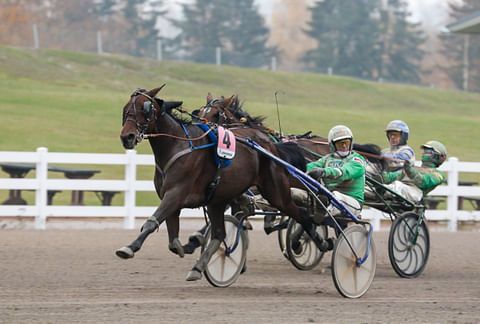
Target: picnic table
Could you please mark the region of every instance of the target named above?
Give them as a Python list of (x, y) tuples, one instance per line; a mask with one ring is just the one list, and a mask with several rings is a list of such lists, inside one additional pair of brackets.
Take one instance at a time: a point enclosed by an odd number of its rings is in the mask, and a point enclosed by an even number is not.
[[(71, 179), (89, 179), (97, 173), (100, 173), (100, 170), (86, 169), (49, 165), (48, 167), (48, 171), (63, 173), (66, 178)], [(36, 168), (36, 165), (31, 163), (2, 163), (0, 166), (3, 171), (9, 174), (10, 178), (23, 178), (32, 170)], [(9, 193), (9, 198), (4, 201), (3, 204), (27, 205), (26, 201), (22, 198), (21, 193), (22, 190), (12, 189)], [(110, 205), (113, 197), (119, 191), (94, 191), (102, 202), (102, 205)], [(84, 190), (72, 190), (71, 205), (84, 205)], [(53, 196), (60, 191), (54, 190), (48, 190), (47, 195), (47, 202), (50, 206), (53, 201)]]

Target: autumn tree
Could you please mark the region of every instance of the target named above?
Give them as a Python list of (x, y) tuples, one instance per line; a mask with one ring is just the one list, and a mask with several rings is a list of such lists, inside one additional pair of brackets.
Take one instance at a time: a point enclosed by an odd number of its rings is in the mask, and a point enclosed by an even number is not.
[(309, 50), (313, 49), (316, 43), (314, 39), (305, 34), (304, 31), (307, 27), (307, 21), (309, 21), (311, 16), (308, 6), (311, 0), (275, 0), (272, 13), (272, 20), (271, 43), (275, 45), (279, 50), (279, 54), (282, 67), (289, 70), (297, 70), (301, 68), (301, 57)]
[(32, 46), (33, 42), (32, 31), (32, 16), (28, 8), (28, 1), (14, 0), (0, 0), (0, 45), (23, 46)]

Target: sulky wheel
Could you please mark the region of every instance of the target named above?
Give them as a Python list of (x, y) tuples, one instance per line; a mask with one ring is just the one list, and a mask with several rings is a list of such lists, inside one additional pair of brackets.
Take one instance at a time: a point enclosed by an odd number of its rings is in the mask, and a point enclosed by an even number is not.
[(364, 226), (360, 225), (354, 225), (346, 228), (344, 231), (345, 236), (340, 234), (335, 244), (332, 255), (332, 277), (335, 285), (340, 294), (349, 298), (358, 298), (365, 294), (368, 290), (374, 278), (376, 267), (376, 253), (373, 239), (370, 240), (370, 245), (367, 259), (359, 265), (356, 261), (355, 253), (361, 259), (365, 258), (368, 242), (368, 232)]
[(426, 224), (424, 218), (412, 212), (406, 212), (396, 218), (392, 225), (389, 236), (388, 247), (389, 257), (392, 267), (399, 276), (405, 278), (414, 278), (420, 275), (425, 268), (429, 255), (429, 232)]
[[(289, 261), (299, 270), (310, 270), (317, 266), (325, 253), (318, 249), (315, 243), (303, 229), (294, 219), (290, 219), (286, 232), (286, 249)], [(327, 239), (328, 231), (326, 225), (320, 225), (315, 228), (317, 232), (322, 238)]]
[[(227, 248), (232, 248), (235, 244), (239, 222), (236, 218), (229, 215), (225, 215), (225, 224), (226, 236), (224, 241), (213, 255), (210, 260), (204, 272), (205, 276), (209, 283), (216, 287), (227, 287), (236, 281), (246, 263), (246, 253), (248, 245), (248, 235), (246, 230), (241, 230), (239, 237), (238, 245), (236, 247), (232, 252), (227, 253)], [(207, 242), (204, 246), (208, 245), (211, 235), (211, 227), (208, 227), (205, 237), (208, 237)]]

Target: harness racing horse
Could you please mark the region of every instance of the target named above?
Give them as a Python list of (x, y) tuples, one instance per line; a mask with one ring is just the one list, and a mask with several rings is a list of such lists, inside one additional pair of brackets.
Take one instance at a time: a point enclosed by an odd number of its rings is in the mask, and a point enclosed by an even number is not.
[(319, 136), (312, 135), (308, 132), (302, 135), (293, 135), (283, 136), (275, 131), (267, 127), (263, 123), (266, 117), (260, 116), (252, 116), (246, 111), (242, 109), (242, 104), (237, 95), (234, 96), (230, 106), (221, 106), (215, 105), (215, 101), (219, 99), (214, 99), (210, 93), (207, 94), (207, 105), (197, 112), (199, 118), (228, 127), (251, 127), (259, 130), (263, 133), (273, 142), (291, 142), (295, 143), (303, 150), (303, 154), (308, 162), (318, 160), (320, 157), (329, 153), (329, 147), (327, 139)]
[[(123, 109), (123, 125), (120, 136), (124, 148), (132, 149), (147, 135), (155, 158), (155, 173), (154, 180), (156, 191), (162, 202), (150, 218), (144, 223), (138, 236), (130, 245), (118, 249), (115, 254), (122, 258), (132, 258), (136, 252), (140, 250), (146, 238), (157, 229), (166, 220), (169, 239), (169, 249), (181, 255), (183, 248), (178, 238), (179, 226), (179, 213), (182, 208), (194, 208), (206, 205), (212, 230), (211, 239), (200, 257), (187, 276), (187, 280), (199, 280), (210, 259), (225, 238), (224, 211), (228, 203), (252, 186), (256, 186), (264, 198), (274, 207), (293, 218), (301, 225), (312, 238), (319, 249), (324, 250), (332, 249), (331, 243), (318, 236), (314, 225), (304, 209), (299, 207), (294, 203), (290, 194), (287, 172), (283, 167), (261, 153), (246, 145), (237, 145), (235, 157), (229, 166), (222, 169), (217, 166), (212, 146), (206, 135), (213, 130), (205, 131), (198, 126), (176, 117), (172, 112), (173, 108), (182, 104), (178, 102), (167, 102), (155, 97), (164, 86), (147, 91), (138, 89), (134, 91)], [(259, 131), (249, 127), (232, 130), (236, 137), (252, 139)], [(209, 196), (208, 189), (220, 171), (221, 179), (215, 192)], [(278, 156), (278, 148), (270, 143), (264, 148)], [(231, 97), (218, 103), (224, 106), (231, 105)]]
[[(237, 127), (246, 126), (258, 129), (268, 136), (272, 142), (291, 142), (295, 143), (302, 148), (304, 156), (308, 162), (317, 160), (330, 152), (329, 144), (327, 139), (323, 137), (315, 135), (311, 135), (311, 131), (301, 135), (290, 135), (283, 137), (275, 131), (263, 125), (265, 117), (261, 116), (252, 116), (246, 111), (242, 109), (242, 105), (237, 96), (233, 96), (233, 100), (229, 106), (220, 106), (214, 104), (215, 100), (210, 93), (207, 96), (207, 105), (197, 112), (198, 118), (229, 127)], [(353, 148), (355, 151), (365, 157), (368, 165), (367, 170), (368, 175), (381, 182), (381, 172), (386, 169), (385, 158), (381, 156), (381, 150), (379, 146), (375, 144), (360, 144), (354, 143)]]

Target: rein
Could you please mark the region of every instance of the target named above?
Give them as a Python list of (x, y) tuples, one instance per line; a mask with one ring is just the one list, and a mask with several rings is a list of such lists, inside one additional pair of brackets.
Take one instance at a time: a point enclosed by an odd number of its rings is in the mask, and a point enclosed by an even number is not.
[(161, 136), (168, 137), (179, 140), (188, 141), (196, 141), (201, 139), (205, 137), (208, 133), (212, 131), (212, 128), (210, 128), (210, 129), (200, 136), (195, 138), (186, 138), (180, 137), (165, 133), (151, 134), (146, 134), (142, 137), (146, 139), (147, 139), (151, 137), (157, 137)]

